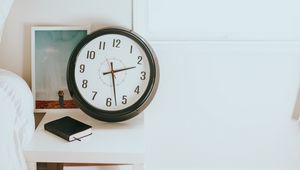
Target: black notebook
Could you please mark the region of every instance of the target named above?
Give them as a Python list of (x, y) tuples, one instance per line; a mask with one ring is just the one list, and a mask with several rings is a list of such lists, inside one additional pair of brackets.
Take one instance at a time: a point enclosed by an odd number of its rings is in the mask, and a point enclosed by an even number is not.
[(91, 126), (79, 121), (72, 118), (68, 116), (64, 117), (47, 123), (45, 124), (44, 125), (45, 130), (46, 130), (68, 141), (81, 140), (81, 138), (88, 136), (92, 134), (92, 128)]

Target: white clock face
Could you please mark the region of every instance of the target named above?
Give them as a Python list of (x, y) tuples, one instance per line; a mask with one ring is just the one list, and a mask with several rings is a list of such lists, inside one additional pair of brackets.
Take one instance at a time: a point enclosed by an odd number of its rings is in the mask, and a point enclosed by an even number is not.
[(83, 47), (78, 54), (76, 61), (74, 74), (76, 85), (80, 94), (84, 99), (87, 102), (94, 107), (98, 109), (110, 111), (116, 111), (124, 109), (131, 106), (139, 100), (146, 90), (149, 83), (150, 75), (150, 68), (148, 59), (143, 49), (135, 41), (125, 36), (118, 34), (106, 34), (92, 40)]

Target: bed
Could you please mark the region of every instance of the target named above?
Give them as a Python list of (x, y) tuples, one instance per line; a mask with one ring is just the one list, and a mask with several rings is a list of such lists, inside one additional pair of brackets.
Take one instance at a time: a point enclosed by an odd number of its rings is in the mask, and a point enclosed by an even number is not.
[(27, 168), (26, 162), (24, 158), (22, 148), (31, 140), (34, 130), (33, 102), (32, 94), (29, 88), (26, 83), (22, 78), (11, 72), (1, 69), (0, 70), (0, 113), (1, 117), (0, 122), (0, 169), (7, 170), (23, 170)]
[[(0, 170), (23, 170), (27, 169), (26, 161), (23, 154), (23, 146), (27, 144), (31, 140), (34, 130), (33, 97), (30, 89), (25, 81), (21, 77), (14, 73), (0, 68), (0, 116), (1, 114), (0, 123)], [(12, 7), (13, 0), (0, 0), (0, 41), (1, 39), (2, 31), (4, 27), (5, 20), (8, 15), (11, 5)]]

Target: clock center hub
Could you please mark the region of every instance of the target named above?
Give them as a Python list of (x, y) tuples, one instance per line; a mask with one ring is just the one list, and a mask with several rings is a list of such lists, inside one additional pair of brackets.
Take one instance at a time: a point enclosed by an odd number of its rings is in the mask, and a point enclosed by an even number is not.
[[(101, 62), (99, 70), (99, 76), (102, 83), (107, 86), (112, 87), (112, 76), (114, 76), (115, 81), (115, 85), (118, 86), (122, 84), (125, 80), (127, 75), (127, 72), (125, 71), (119, 72), (115, 72), (115, 70), (126, 67), (124, 63), (120, 60), (116, 58), (106, 58), (105, 60)], [(113, 64), (113, 69), (112, 71), (111, 64), (112, 62)]]

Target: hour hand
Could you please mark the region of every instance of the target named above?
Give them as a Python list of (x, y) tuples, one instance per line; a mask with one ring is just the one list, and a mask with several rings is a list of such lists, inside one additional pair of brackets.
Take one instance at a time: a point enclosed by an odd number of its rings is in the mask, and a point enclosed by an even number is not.
[[(135, 68), (137, 67), (135, 66), (131, 67), (129, 67), (121, 69), (117, 69), (113, 71), (114, 73), (123, 71)], [(112, 72), (110, 71), (108, 72), (103, 72), (103, 75), (109, 74)]]

